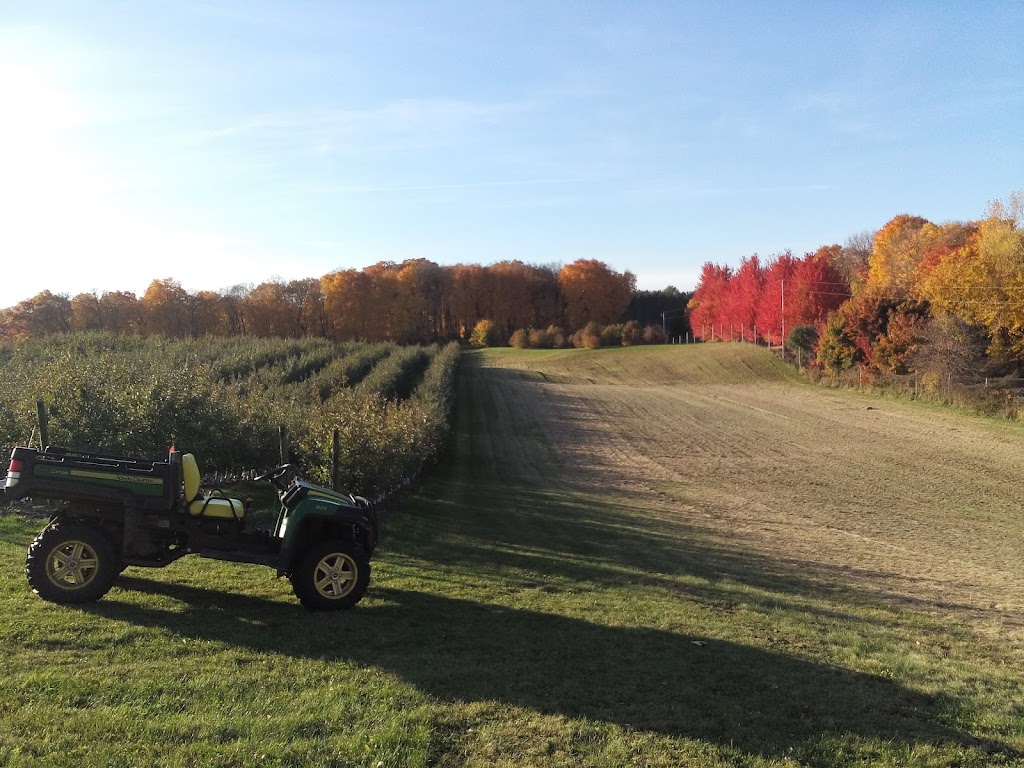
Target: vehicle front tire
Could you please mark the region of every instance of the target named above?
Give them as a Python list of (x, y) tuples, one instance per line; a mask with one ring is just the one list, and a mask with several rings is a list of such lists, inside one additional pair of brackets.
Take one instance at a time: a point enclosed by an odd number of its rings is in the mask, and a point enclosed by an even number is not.
[(300, 558), (298, 566), (291, 576), (293, 591), (304, 607), (310, 610), (333, 610), (350, 608), (360, 601), (366, 592), (370, 578), (370, 558), (359, 545), (341, 540), (332, 540), (313, 545), (307, 553)]
[(87, 524), (54, 522), (45, 528), (29, 546), (25, 569), (29, 584), (35, 593), (45, 600), (57, 603), (82, 603), (96, 601), (106, 594), (122, 570), (121, 561), (113, 544), (103, 531)]

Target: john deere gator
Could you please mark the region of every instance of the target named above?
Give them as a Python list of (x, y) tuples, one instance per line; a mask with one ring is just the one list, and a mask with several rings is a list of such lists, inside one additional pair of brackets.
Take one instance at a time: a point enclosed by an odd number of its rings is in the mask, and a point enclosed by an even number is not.
[(295, 595), (308, 610), (347, 609), (361, 600), (369, 584), (371, 555), (377, 545), (378, 527), (372, 504), (364, 498), (315, 485), (295, 477), (285, 482), (293, 467), (286, 463), (255, 478), (275, 484), (281, 506), (273, 529), (256, 530), (247, 525), (252, 513), (245, 503), (215, 490), (204, 492), (195, 456), (172, 449), (166, 459), (138, 459), (50, 447), (43, 449), (14, 447), (3, 493), (3, 500), (42, 499), (55, 503), (50, 522), (28, 547), (26, 570), (29, 585), (41, 598), (58, 603), (84, 603), (103, 597), (126, 566), (163, 567), (186, 555), (267, 566), (290, 579)]

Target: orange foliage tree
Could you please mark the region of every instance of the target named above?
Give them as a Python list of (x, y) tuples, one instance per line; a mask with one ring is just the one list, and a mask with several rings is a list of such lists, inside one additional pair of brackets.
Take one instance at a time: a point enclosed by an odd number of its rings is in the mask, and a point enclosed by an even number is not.
[(570, 328), (582, 328), (592, 321), (604, 325), (619, 321), (628, 306), (636, 286), (636, 278), (631, 272), (617, 273), (601, 261), (590, 259), (580, 259), (563, 267), (558, 274), (558, 281), (564, 297), (566, 319)]
[(365, 272), (351, 269), (332, 272), (322, 277), (320, 282), (324, 305), (326, 335), (336, 341), (354, 339), (369, 340), (368, 327), (369, 310), (373, 299), (370, 288), (370, 278)]
[(190, 310), (191, 298), (178, 281), (168, 278), (152, 281), (140, 301), (145, 329), (148, 334), (163, 335), (177, 338), (191, 335)]
[(71, 303), (67, 296), (45, 290), (31, 298), (27, 299), (4, 311), (0, 317), (0, 326), (5, 336), (16, 339), (38, 337), (51, 334), (66, 333), (71, 330)]

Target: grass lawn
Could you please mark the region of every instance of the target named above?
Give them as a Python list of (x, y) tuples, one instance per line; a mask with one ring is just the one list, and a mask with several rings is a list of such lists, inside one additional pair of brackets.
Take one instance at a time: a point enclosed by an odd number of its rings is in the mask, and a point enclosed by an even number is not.
[(389, 518), (368, 597), (352, 612), (307, 614), (270, 569), (186, 558), (161, 571), (129, 568), (104, 600), (81, 609), (46, 604), (30, 593), (22, 572), (26, 545), (44, 521), (0, 514), (0, 766), (601, 766), (836, 765), (951, 766), (1024, 765), (1024, 597), (1024, 531), (1015, 490), (1024, 478), (1024, 430), (1015, 425), (813, 387), (799, 381), (767, 354), (738, 344), (561, 352), (494, 350), (467, 354), (460, 372), (456, 419), (449, 454), (430, 480)]

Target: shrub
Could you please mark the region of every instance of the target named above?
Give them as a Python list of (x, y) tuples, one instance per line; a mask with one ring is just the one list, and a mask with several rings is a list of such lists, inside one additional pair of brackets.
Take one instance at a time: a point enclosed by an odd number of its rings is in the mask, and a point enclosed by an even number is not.
[(648, 325), (643, 331), (642, 338), (644, 344), (664, 344), (666, 341), (666, 336), (662, 326), (656, 325)]
[(550, 339), (552, 348), (559, 349), (566, 348), (569, 344), (565, 333), (563, 329), (555, 325), (551, 325), (545, 330)]
[(602, 329), (600, 333), (601, 341), (601, 346), (617, 346), (621, 344), (622, 336), (624, 328), (623, 324), (609, 324)]
[(819, 336), (817, 329), (813, 326), (809, 325), (798, 325), (793, 327), (788, 335), (787, 342), (792, 349), (798, 350), (809, 357), (813, 355), (813, 352), (818, 342)]
[(497, 330), (493, 322), (488, 319), (482, 319), (476, 323), (470, 337), (470, 343), (475, 346), (486, 347), (496, 346), (497, 342)]
[(549, 349), (553, 347), (553, 340), (550, 332), (546, 329), (531, 329), (529, 333), (529, 346), (538, 349)]
[(602, 327), (594, 321), (590, 321), (584, 328), (578, 330), (572, 335), (571, 340), (572, 345), (577, 348), (584, 348), (593, 349), (600, 348), (602, 343), (601, 336)]
[(511, 336), (508, 343), (513, 347), (520, 349), (525, 349), (533, 346), (531, 343), (532, 333), (524, 329), (517, 329)]
[(623, 325), (621, 336), (621, 345), (628, 346), (640, 344), (643, 342), (643, 330), (638, 321), (632, 320)]
[(817, 359), (827, 372), (834, 375), (850, 368), (863, 360), (863, 354), (857, 343), (855, 332), (846, 325), (838, 313), (833, 313), (827, 320), (824, 331), (817, 348)]

